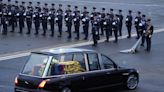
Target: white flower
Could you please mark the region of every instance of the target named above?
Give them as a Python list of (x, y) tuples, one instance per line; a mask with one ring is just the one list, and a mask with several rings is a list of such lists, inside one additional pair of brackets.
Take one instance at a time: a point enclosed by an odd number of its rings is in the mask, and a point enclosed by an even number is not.
[(90, 16), (93, 17), (93, 15)]
[(67, 21), (68, 21), (68, 18), (64, 19)]

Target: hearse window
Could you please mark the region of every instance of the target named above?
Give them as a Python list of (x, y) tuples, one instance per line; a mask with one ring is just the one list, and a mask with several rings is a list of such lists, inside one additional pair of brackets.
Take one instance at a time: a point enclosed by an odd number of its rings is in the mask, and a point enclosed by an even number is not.
[(99, 60), (98, 59), (98, 55), (95, 53), (89, 53), (88, 55), (89, 67), (90, 71), (99, 70), (100, 70)]
[(83, 53), (74, 53), (73, 61), (78, 61), (82, 67), (82, 68), (86, 70), (85, 60), (84, 55)]
[(103, 55), (101, 55), (102, 61), (102, 62), (104, 69), (109, 69), (114, 68), (114, 64), (113, 63), (107, 56)]
[[(66, 74), (70, 74), (84, 72), (85, 70), (85, 68), (83, 68), (80, 62), (82, 61), (72, 60), (69, 58), (65, 59), (67, 58), (64, 58), (64, 61), (60, 61), (55, 58), (53, 58), (51, 62), (51, 64), (49, 68), (49, 72), (48, 73), (47, 72), (48, 76), (61, 75)], [(63, 54), (68, 56), (65, 57), (69, 56), (72, 56), (73, 58), (73, 54)]]
[(67, 54), (64, 54), (64, 61), (72, 61), (73, 59), (73, 54), (71, 53)]

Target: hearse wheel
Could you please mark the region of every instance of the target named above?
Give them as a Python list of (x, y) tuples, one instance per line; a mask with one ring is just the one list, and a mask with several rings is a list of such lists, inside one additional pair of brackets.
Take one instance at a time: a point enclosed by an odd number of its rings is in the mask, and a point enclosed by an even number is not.
[(66, 87), (65, 87), (60, 91), (63, 92), (72, 92), (70, 88)]
[(137, 75), (133, 74), (131, 74), (130, 76), (129, 74), (129, 78), (128, 76), (126, 87), (131, 90), (133, 90), (137, 88), (138, 84), (138, 79)]

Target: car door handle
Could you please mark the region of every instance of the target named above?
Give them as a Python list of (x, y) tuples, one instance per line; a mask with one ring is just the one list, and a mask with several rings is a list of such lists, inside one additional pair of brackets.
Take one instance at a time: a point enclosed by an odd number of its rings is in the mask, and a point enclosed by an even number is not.
[(112, 74), (110, 72), (106, 72), (107, 75)]

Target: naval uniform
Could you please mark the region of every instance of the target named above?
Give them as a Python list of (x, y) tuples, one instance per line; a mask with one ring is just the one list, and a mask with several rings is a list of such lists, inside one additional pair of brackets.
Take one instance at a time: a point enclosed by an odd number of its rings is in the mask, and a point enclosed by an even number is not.
[(40, 15), (39, 11), (35, 11), (37, 12), (34, 12), (33, 16), (33, 20), (35, 28), (35, 35), (38, 35), (39, 31), (38, 33), (40, 26)]
[(139, 24), (141, 20), (141, 16), (137, 16), (136, 15), (134, 24), (135, 26), (137, 35), (137, 39), (139, 39), (140, 36), (139, 31)]
[(33, 14), (32, 11), (28, 10), (24, 15), (26, 16), (26, 20), (27, 28), (28, 29), (26, 34), (30, 34), (31, 33), (32, 23), (32, 18)]
[(25, 16), (24, 15), (24, 11), (18, 11), (16, 15), (18, 19), (19, 25), (19, 33), (22, 33), (23, 31), (23, 25)]
[(126, 18), (126, 25), (128, 32), (128, 38), (131, 38), (131, 33), (132, 21), (132, 16), (130, 15), (129, 14)]
[(118, 20), (117, 19), (113, 19), (112, 24), (112, 31), (114, 32), (115, 40), (114, 42), (117, 43), (118, 41)]
[(55, 11), (51, 10), (49, 13), (49, 15), (48, 19), (50, 24), (51, 30), (51, 35), (49, 35), (53, 37), (54, 35), (54, 30), (55, 18)]
[(80, 25), (80, 15), (78, 15), (76, 14), (73, 20), (74, 22), (75, 31), (77, 34), (76, 39), (79, 40), (80, 36), (80, 29), (79, 31)]
[(55, 20), (58, 26), (58, 30), (59, 34), (58, 37), (61, 37), (62, 36), (62, 32), (63, 18), (63, 10), (62, 9), (58, 9), (57, 11)]
[(45, 12), (40, 15), (42, 23), (43, 32), (42, 35), (45, 36), (46, 35), (47, 27), (48, 20), (48, 16), (47, 12)]
[(88, 39), (89, 29), (89, 23), (90, 21), (89, 16), (84, 16), (86, 17), (83, 17), (82, 21), (83, 29), (85, 37), (84, 40), (87, 40)]
[(97, 20), (93, 20), (92, 23), (93, 23), (92, 28), (92, 34), (93, 42), (94, 42), (93, 46), (97, 46), (97, 43), (99, 42), (97, 42), (99, 38), (98, 39), (99, 34), (98, 33), (99, 29), (99, 25)]
[(73, 18), (72, 15), (68, 15), (66, 19), (65, 17), (66, 24), (68, 31), (68, 38), (67, 36), (68, 39), (72, 38), (72, 34), (71, 30), (72, 26), (72, 22)]

